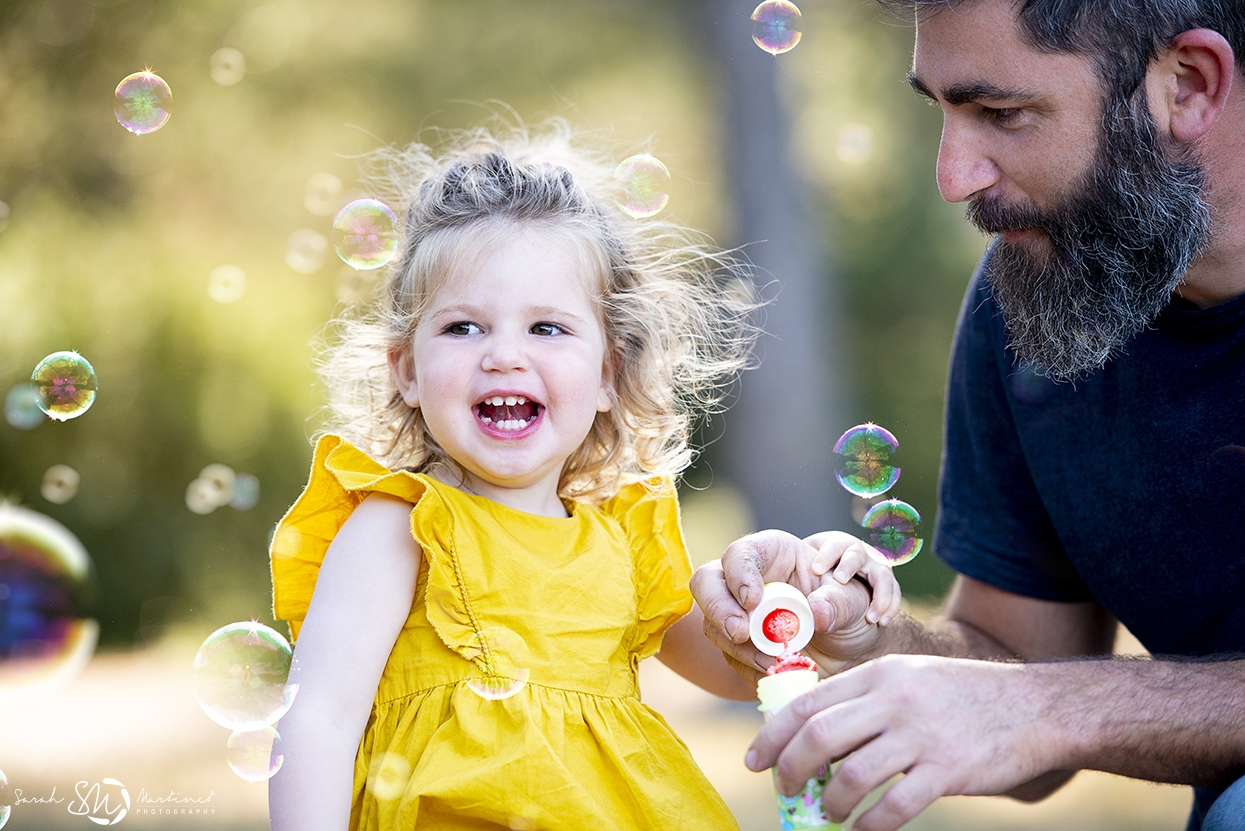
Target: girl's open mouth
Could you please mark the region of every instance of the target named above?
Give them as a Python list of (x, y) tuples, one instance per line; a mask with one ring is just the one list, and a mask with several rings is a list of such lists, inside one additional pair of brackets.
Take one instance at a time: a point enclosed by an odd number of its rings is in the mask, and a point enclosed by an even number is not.
[(544, 408), (538, 403), (520, 395), (494, 395), (484, 399), (474, 407), (480, 421), (496, 430), (507, 432), (519, 432), (535, 423)]

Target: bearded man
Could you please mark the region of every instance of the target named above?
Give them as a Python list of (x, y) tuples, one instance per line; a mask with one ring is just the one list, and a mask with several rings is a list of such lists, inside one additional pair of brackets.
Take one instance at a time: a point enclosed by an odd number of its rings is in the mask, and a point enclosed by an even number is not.
[[(854, 539), (831, 531), (801, 541), (775, 530), (742, 539), (692, 580), (710, 635), (744, 674), (755, 675), (768, 661), (748, 644), (745, 620), (767, 580), (791, 581), (809, 593), (819, 631), (811, 647), (828, 678), (761, 730), (746, 759), (754, 770), (774, 766), (783, 789), (792, 793), (827, 760), (842, 760), (823, 796), (831, 817), (845, 818), (867, 793), (900, 772), (906, 774), (853, 826), (860, 831), (895, 830), (942, 794), (1000, 794), (1041, 799), (1083, 768), (1195, 787), (1190, 830), (1245, 829), (1245, 342), (1245, 0), (888, 0), (915, 10), (916, 40), (910, 84), (944, 112), (936, 176), (944, 199), (967, 203), (969, 221), (995, 236), (967, 291), (951, 362), (935, 553), (960, 573), (939, 617), (924, 625), (904, 617), (881, 629), (866, 618), (867, 591), (859, 581), (840, 586), (825, 571)], [(1119, 621), (1136, 635), (1153, 659), (1110, 658)]]

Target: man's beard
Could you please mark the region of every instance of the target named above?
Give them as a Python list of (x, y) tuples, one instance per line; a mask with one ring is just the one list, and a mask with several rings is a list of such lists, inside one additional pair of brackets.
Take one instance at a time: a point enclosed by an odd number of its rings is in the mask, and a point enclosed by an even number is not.
[(1149, 113), (1143, 87), (1133, 99), (1110, 106), (1103, 120), (1103, 132), (1093, 165), (1067, 197), (1049, 211), (1032, 206), (1010, 207), (992, 195), (971, 202), (966, 215), (978, 228), (991, 234), (1031, 228), (1042, 233), (1033, 245), (996, 240), (986, 274), (1003, 315), (1011, 350), (1038, 372), (1060, 382), (1074, 379), (1101, 367), (1153, 321), (1170, 300), (1187, 269), (1203, 250), (1210, 235), (1210, 209), (1203, 196), (1205, 180), (1201, 166), (1192, 158), (1170, 159), (1157, 137), (1157, 129)]

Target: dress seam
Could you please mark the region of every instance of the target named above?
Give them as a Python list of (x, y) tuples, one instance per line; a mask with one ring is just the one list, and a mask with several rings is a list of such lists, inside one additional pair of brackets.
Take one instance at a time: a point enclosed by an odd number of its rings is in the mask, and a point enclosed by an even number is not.
[[(625, 694), (613, 695), (597, 693), (545, 684), (529, 682), (524, 686), (537, 687), (551, 691), (572, 694), (597, 699), (641, 702), (640, 696), (633, 694)], [(395, 703), (422, 696), (429, 692), (446, 688), (456, 687), (462, 683), (473, 679), (463, 679), (459, 681), (440, 684), (418, 690), (413, 692), (384, 699), (376, 699), (374, 703), (378, 705)]]

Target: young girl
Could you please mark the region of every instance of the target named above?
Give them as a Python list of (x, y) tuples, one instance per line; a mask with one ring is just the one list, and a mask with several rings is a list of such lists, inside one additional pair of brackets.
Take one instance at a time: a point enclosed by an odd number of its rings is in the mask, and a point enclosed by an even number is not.
[(688, 464), (690, 418), (720, 401), (720, 382), (741, 368), (750, 340), (747, 295), (722, 284), (718, 271), (729, 263), (668, 222), (626, 219), (613, 205), (609, 172), (572, 152), (563, 129), (539, 141), (498, 141), (478, 132), (440, 159), (421, 146), (406, 149), (393, 166), (405, 212), (403, 242), (373, 315), (346, 323), (326, 366), (338, 431), (318, 440), (309, 485), (277, 529), (272, 552), (275, 615), (290, 622), (300, 673), (299, 696), (279, 727), (286, 762), (269, 787), (275, 831), (326, 829), (720, 829), (737, 827), (729, 811), (661, 717), (639, 702), (637, 663), (651, 654), (710, 692), (746, 701), (755, 695), (704, 636), (687, 587), (691, 569), (680, 531), (673, 477)]

